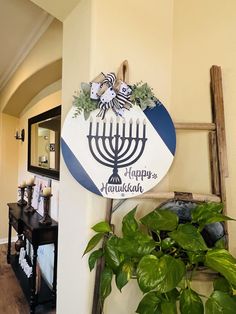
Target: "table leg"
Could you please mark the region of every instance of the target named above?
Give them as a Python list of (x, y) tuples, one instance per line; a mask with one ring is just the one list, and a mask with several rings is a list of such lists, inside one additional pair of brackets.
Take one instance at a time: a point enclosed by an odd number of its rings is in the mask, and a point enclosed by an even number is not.
[(55, 307), (56, 305), (57, 286), (57, 259), (58, 251), (58, 247), (57, 240), (54, 244), (54, 269), (53, 278), (53, 282), (52, 297), (53, 297), (52, 306)]
[(10, 264), (11, 250), (11, 240), (12, 230), (12, 226), (10, 222), (10, 221), (9, 219), (9, 223), (8, 236), (8, 244), (7, 259), (7, 263)]
[(37, 256), (38, 247), (39, 246), (35, 245), (33, 247), (33, 257), (32, 274), (31, 283), (30, 300), (30, 314), (34, 314), (35, 313), (36, 299), (35, 290), (36, 292), (36, 274)]

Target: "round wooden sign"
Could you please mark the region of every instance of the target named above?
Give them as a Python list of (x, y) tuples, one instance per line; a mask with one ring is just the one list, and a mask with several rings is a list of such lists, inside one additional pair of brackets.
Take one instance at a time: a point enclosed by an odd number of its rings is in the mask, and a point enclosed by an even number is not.
[(170, 116), (165, 108), (162, 104), (158, 103), (154, 108), (142, 111), (139, 106), (133, 106), (130, 110), (126, 110), (123, 117), (117, 118), (111, 109), (106, 114), (105, 119), (97, 118), (98, 109), (92, 112), (89, 119), (85, 120), (82, 114), (74, 118), (74, 107), (70, 110), (65, 120), (62, 132), (61, 144), (63, 157), (68, 168), (73, 177), (83, 186), (90, 191), (107, 198), (112, 198), (119, 199), (133, 197), (141, 194), (153, 188), (167, 173), (173, 161), (176, 144), (176, 138), (174, 126)]

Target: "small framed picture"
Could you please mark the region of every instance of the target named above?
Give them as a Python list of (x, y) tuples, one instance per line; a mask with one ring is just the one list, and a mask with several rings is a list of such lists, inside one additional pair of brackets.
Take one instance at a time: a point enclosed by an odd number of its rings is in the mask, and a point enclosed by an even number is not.
[(43, 215), (43, 200), (41, 196), (40, 198), (40, 195), (45, 187), (51, 187), (51, 179), (45, 177), (39, 176), (35, 176), (35, 180), (34, 183), (35, 183), (33, 195), (32, 200), (32, 206), (37, 210), (39, 214)]

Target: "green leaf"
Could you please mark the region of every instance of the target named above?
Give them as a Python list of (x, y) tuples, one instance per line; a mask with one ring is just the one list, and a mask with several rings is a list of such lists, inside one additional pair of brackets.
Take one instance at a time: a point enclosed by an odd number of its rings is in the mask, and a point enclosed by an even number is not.
[(112, 231), (110, 226), (108, 222), (104, 221), (103, 221), (101, 222), (100, 222), (93, 226), (92, 229), (96, 232), (100, 233), (101, 232), (103, 233), (110, 232)]
[(131, 277), (133, 270), (133, 263), (129, 261), (124, 261), (121, 265), (116, 276), (116, 284), (119, 290), (121, 291), (123, 287), (127, 284)]
[(220, 214), (214, 214), (212, 217), (212, 215), (206, 219), (202, 221), (201, 222), (199, 225), (199, 230), (202, 231), (205, 225), (218, 222), (223, 222), (229, 220), (236, 220), (234, 219), (233, 219), (227, 216)]
[(221, 238), (215, 242), (214, 247), (217, 248), (222, 249), (226, 249), (226, 241), (225, 237), (223, 237)]
[(219, 214), (222, 212), (223, 208), (223, 204), (222, 203), (218, 203), (211, 202), (207, 203), (204, 203), (197, 206), (192, 210), (192, 221), (195, 222), (200, 222), (206, 218), (209, 217), (209, 213), (212, 217), (215, 214)]
[(132, 238), (130, 238), (132, 237), (119, 239), (119, 241), (117, 245), (117, 248), (119, 251), (127, 256), (133, 257), (137, 257), (150, 254), (154, 249), (155, 249), (156, 245), (155, 241), (149, 236), (144, 234), (140, 231), (139, 231), (135, 233), (134, 233)]
[(114, 236), (111, 236), (107, 241), (105, 247), (105, 256), (106, 262), (115, 272), (117, 268), (118, 268), (120, 264), (124, 259), (124, 257), (118, 249), (118, 244), (120, 240), (118, 237)]
[(163, 300), (161, 303), (161, 313), (164, 314), (177, 314), (177, 310), (176, 301), (171, 302), (169, 301)]
[(127, 215), (125, 215), (122, 221), (122, 229), (123, 235), (128, 237), (130, 236), (132, 237), (135, 232), (138, 231), (138, 224), (134, 216), (136, 212), (137, 208), (136, 206), (134, 209), (130, 211)]
[(99, 258), (103, 255), (103, 253), (102, 249), (99, 249), (95, 251), (90, 254), (88, 261), (90, 271), (92, 271), (94, 267), (96, 262), (98, 259)]
[(166, 238), (161, 241), (161, 247), (163, 250), (168, 249), (174, 246), (176, 243), (174, 240), (169, 237)]
[(156, 292), (155, 291), (153, 292), (147, 293), (140, 302), (136, 311), (136, 313), (143, 314), (161, 314), (161, 310), (159, 310), (159, 305), (161, 301), (161, 299), (160, 295)]
[(83, 254), (84, 255), (93, 249), (100, 241), (103, 238), (104, 234), (105, 233), (99, 233), (97, 234), (91, 238)]
[(228, 281), (224, 278), (222, 277), (218, 277), (220, 278), (216, 278), (213, 283), (214, 290), (217, 290), (231, 294), (232, 294), (232, 288)]
[(145, 225), (150, 229), (154, 231), (160, 231), (162, 230), (167, 231), (171, 231), (175, 229), (176, 229), (178, 222), (178, 217), (175, 213), (171, 211), (166, 209), (160, 210), (162, 209), (157, 209), (140, 219), (141, 223)]
[(205, 308), (206, 308), (206, 314), (235, 314), (236, 306), (236, 300), (232, 299), (234, 298), (225, 293), (221, 291), (214, 291), (210, 298), (207, 300)]
[(88, 120), (88, 119), (90, 116), (90, 112), (85, 110), (84, 111), (84, 119), (87, 120)]
[(222, 274), (229, 282), (235, 286), (236, 286), (236, 260), (227, 250), (223, 249), (212, 249), (207, 252), (206, 256), (205, 265)]
[(160, 277), (158, 273), (158, 268), (159, 262), (158, 258), (153, 255), (147, 255), (142, 258), (139, 263), (137, 268), (137, 272), (138, 282), (140, 289), (144, 292), (148, 292), (156, 287), (159, 281), (160, 281)]
[(172, 301), (177, 301), (180, 295), (179, 291), (175, 288), (174, 289), (165, 293), (167, 297), (168, 300), (174, 302)]
[(191, 251), (188, 251), (187, 254), (192, 265), (193, 264), (204, 263), (205, 259), (205, 253), (201, 251), (200, 252), (196, 251), (195, 252)]
[(202, 230), (206, 224), (209, 224), (217, 222), (221, 222), (229, 220), (235, 220), (227, 216), (221, 214), (221, 212), (223, 208), (223, 204), (219, 203), (204, 203), (202, 204), (197, 206), (192, 212), (192, 221), (199, 224), (199, 229)]
[(200, 233), (193, 225), (189, 224), (179, 224), (178, 229), (169, 233), (169, 236), (173, 239), (184, 249), (192, 251), (199, 251), (204, 250), (202, 251), (208, 250), (208, 249), (203, 238)]
[(197, 293), (191, 289), (187, 288), (188, 289), (183, 290), (180, 297), (180, 312), (183, 314), (203, 314), (204, 312), (204, 308), (203, 303), (201, 299)]
[(109, 267), (105, 267), (102, 272), (101, 274), (100, 289), (100, 296), (102, 303), (103, 303), (106, 298), (111, 292), (111, 283), (113, 274), (112, 270)]
[(156, 287), (157, 290), (162, 293), (170, 291), (176, 287), (183, 277), (186, 271), (185, 265), (184, 264), (181, 260), (177, 259), (174, 258), (168, 255), (165, 255), (160, 258), (158, 265), (158, 274), (157, 279), (158, 283)]

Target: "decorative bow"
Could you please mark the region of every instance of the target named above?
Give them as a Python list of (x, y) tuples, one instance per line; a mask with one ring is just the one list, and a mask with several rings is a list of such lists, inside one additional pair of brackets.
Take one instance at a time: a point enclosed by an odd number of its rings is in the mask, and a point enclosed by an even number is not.
[(105, 76), (102, 72), (91, 82), (90, 98), (95, 99), (99, 101), (98, 103), (100, 110), (97, 116), (104, 118), (107, 110), (111, 108), (117, 116), (123, 116), (124, 111), (125, 109), (129, 110), (132, 105), (130, 101), (130, 96), (132, 92), (131, 88), (127, 84), (121, 80), (117, 80), (115, 73), (109, 73)]

